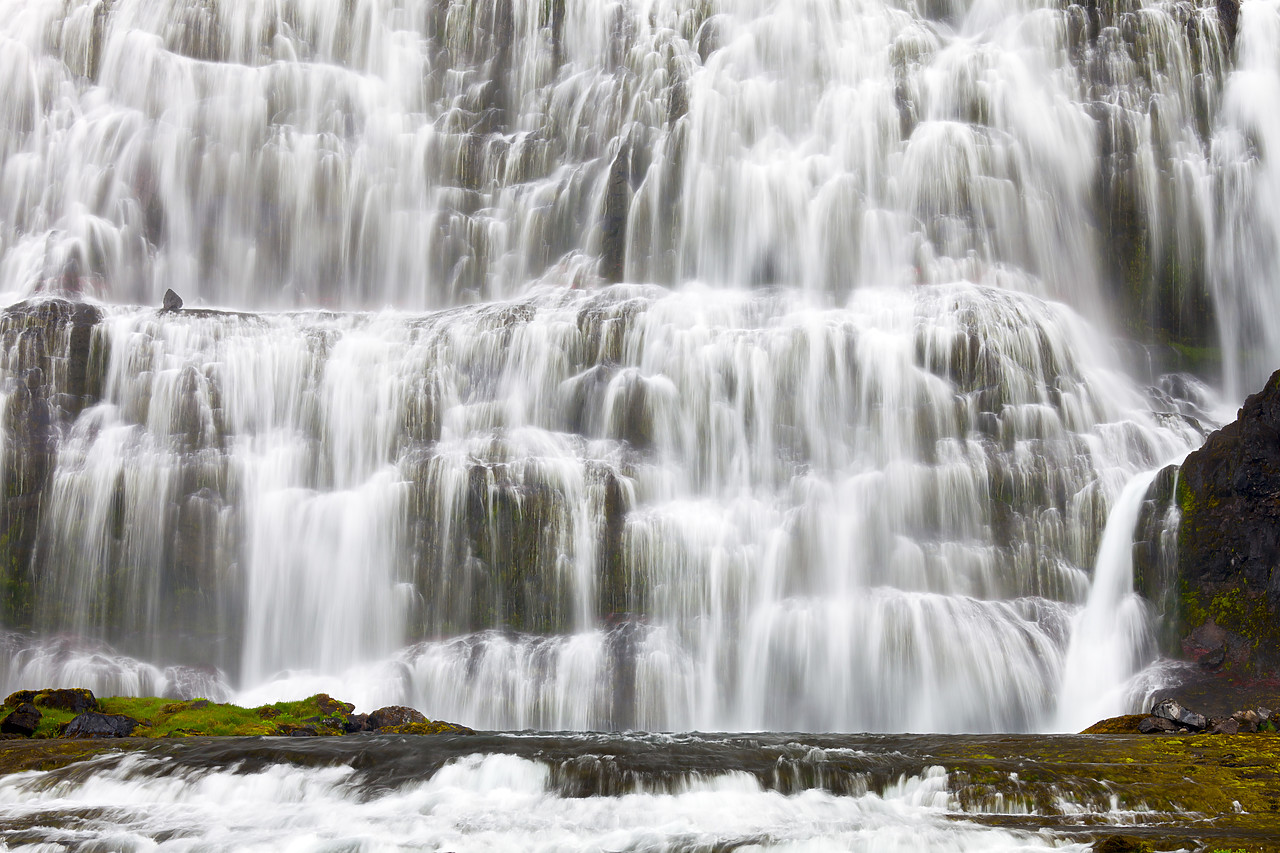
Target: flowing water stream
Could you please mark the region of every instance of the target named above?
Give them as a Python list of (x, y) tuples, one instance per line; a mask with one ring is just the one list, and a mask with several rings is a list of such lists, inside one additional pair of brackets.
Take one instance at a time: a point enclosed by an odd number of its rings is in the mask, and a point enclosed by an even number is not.
[[(100, 693), (158, 693), (260, 701), (326, 690), (366, 708), (398, 701), (478, 728), (880, 731), (1038, 731), (1133, 708), (1160, 679), (1152, 605), (1133, 594), (1124, 566), (1145, 493), (1130, 482), (1189, 452), (1280, 356), (1275, 326), (1280, 144), (1280, 3), (1243, 0), (1234, 37), (1213, 3), (998, 0), (538, 0), (0, 0), (0, 291), (87, 300), (91, 309), (15, 304), (1, 322), (8, 560), (0, 688), (85, 685)], [(179, 314), (151, 309), (170, 286), (188, 301)]]

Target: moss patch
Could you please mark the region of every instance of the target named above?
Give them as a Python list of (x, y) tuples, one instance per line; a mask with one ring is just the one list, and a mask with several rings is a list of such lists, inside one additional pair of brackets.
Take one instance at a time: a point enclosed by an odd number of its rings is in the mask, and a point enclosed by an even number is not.
[[(154, 697), (110, 697), (97, 700), (97, 712), (127, 716), (142, 723), (132, 736), (144, 738), (165, 738), (195, 736), (284, 736), (298, 734), (329, 736), (342, 736), (353, 706), (322, 693), (303, 700), (282, 702), (251, 708), (201, 699), (180, 702)], [(33, 737), (38, 739), (58, 738), (77, 712), (42, 707), (40, 723)], [(397, 727), (396, 732), (407, 734), (467, 733), (466, 727), (441, 721)], [(40, 693), (36, 691), (23, 691), (12, 695), (0, 709), (0, 718), (34, 695), (38, 706)]]
[(1085, 729), (1081, 734), (1134, 734), (1138, 732), (1138, 724), (1147, 716), (1143, 714), (1120, 716), (1100, 721)]

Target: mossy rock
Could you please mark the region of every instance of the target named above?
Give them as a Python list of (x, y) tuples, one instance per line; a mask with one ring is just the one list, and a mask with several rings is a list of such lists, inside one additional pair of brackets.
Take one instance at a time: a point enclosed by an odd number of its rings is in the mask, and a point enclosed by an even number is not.
[(377, 733), (384, 734), (432, 735), (442, 734), (461, 735), (470, 735), (475, 734), (474, 730), (461, 725), (442, 721), (417, 722), (381, 728)]
[(1182, 520), (1178, 532), (1178, 572), (1180, 599), (1180, 633), (1185, 654), (1205, 666), (1262, 675), (1280, 673), (1280, 373), (1274, 373), (1263, 391), (1248, 398), (1235, 421), (1210, 435), (1201, 449), (1190, 454), (1182, 465), (1176, 492)]
[[(303, 700), (279, 702), (254, 708), (245, 708), (227, 703), (217, 703), (201, 698), (177, 702), (159, 697), (112, 697), (96, 700), (89, 690), (26, 690), (12, 693), (0, 709), (0, 718), (27, 701), (38, 705), (44, 696), (55, 704), (42, 707), (42, 715), (33, 739), (58, 738), (72, 720), (82, 712), (71, 708), (82, 707), (86, 698), (95, 703), (91, 710), (110, 715), (124, 715), (141, 723), (132, 735), (143, 738), (275, 736), (341, 736), (362, 727), (352, 726), (354, 706), (325, 694), (318, 694)], [(402, 724), (385, 727), (381, 731), (402, 734), (469, 734), (473, 731), (464, 726), (442, 721), (430, 721), (414, 709), (394, 707), (404, 713), (396, 718), (407, 721)]]
[(1138, 733), (1138, 725), (1147, 716), (1141, 713), (1134, 715), (1127, 715), (1106, 719), (1095, 723), (1082, 731), (1081, 734), (1133, 734)]

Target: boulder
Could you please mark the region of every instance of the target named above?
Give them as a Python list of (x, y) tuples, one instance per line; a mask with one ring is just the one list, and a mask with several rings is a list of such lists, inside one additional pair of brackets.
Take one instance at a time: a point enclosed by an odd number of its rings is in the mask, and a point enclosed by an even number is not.
[(347, 717), (346, 721), (343, 725), (344, 732), (348, 734), (363, 732), (373, 730), (369, 723), (369, 715), (363, 714), (352, 714)]
[(181, 310), (183, 306), (183, 299), (171, 289), (167, 289), (163, 297), (162, 312), (176, 312)]
[(1202, 447), (1188, 455), (1178, 476), (1177, 495), (1181, 516), (1177, 539), (1180, 635), (1183, 655), (1206, 669), (1263, 676), (1280, 673), (1280, 373), (1274, 373), (1262, 391), (1249, 397), (1235, 421), (1210, 435)]
[(20, 705), (0, 722), (0, 733), (20, 735), (24, 737), (29, 737), (35, 733), (42, 716), (37, 707), (29, 702), (25, 702)]
[(1232, 714), (1231, 718), (1236, 724), (1239, 732), (1252, 733), (1257, 733), (1259, 724), (1264, 720), (1256, 711), (1249, 709)]
[(141, 723), (125, 715), (87, 712), (76, 717), (67, 724), (62, 736), (70, 738), (111, 738), (128, 737)]
[(314, 699), (322, 714), (329, 716), (335, 715), (344, 717), (352, 714), (354, 710), (354, 704), (338, 700), (326, 694), (321, 693), (316, 695)]
[(1179, 726), (1184, 726), (1193, 730), (1204, 730), (1208, 725), (1208, 720), (1201, 714), (1188, 710), (1172, 699), (1166, 699), (1157, 703), (1151, 710), (1151, 716), (1167, 720)]
[(82, 688), (72, 688), (70, 689), (56, 689), (40, 691), (32, 701), (37, 707), (68, 711), (74, 713), (82, 713), (95, 710), (99, 707), (96, 698), (90, 690)]
[(1166, 719), (1160, 717), (1148, 716), (1141, 721), (1138, 726), (1138, 731), (1143, 734), (1172, 733), (1178, 731), (1178, 726), (1174, 723)]
[(1211, 733), (1216, 734), (1238, 734), (1241, 730), (1240, 724), (1232, 718), (1228, 718), (1224, 720), (1215, 721), (1212, 726)]
[(376, 710), (368, 715), (368, 724), (370, 728), (376, 730), (388, 727), (400, 726), (415, 723), (424, 723), (428, 722), (427, 718), (421, 713), (412, 708), (404, 706), (388, 706)]

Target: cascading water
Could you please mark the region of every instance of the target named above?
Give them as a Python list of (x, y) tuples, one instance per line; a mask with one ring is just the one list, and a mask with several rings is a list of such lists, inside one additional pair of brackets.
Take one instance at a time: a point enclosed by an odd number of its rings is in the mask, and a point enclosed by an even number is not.
[[(270, 698), (325, 689), (363, 705), (403, 701), (476, 727), (974, 731), (1047, 729), (1078, 696), (1071, 675), (1102, 530), (1127, 480), (1191, 449), (1203, 438), (1205, 390), (1185, 381), (1146, 389), (1120, 367), (1114, 335), (1174, 342), (1185, 354), (1220, 337), (1229, 392), (1280, 351), (1280, 338), (1242, 318), (1269, 299), (1277, 207), (1266, 143), (1280, 136), (1256, 98), (1277, 79), (1280, 9), (1267, 0), (1245, 0), (1235, 60), (1215, 9), (1194, 4), (790, 2), (302, 2), (0, 1), (0, 290), (101, 299), (100, 306), (15, 306), (1, 323), (4, 408), (10, 598), (2, 687), (78, 683), (98, 690)], [(293, 312), (150, 311), (168, 286), (196, 305)], [(1151, 656), (1121, 631), (1113, 649), (1140, 670)], [(1131, 670), (1101, 688), (1122, 711)]]

